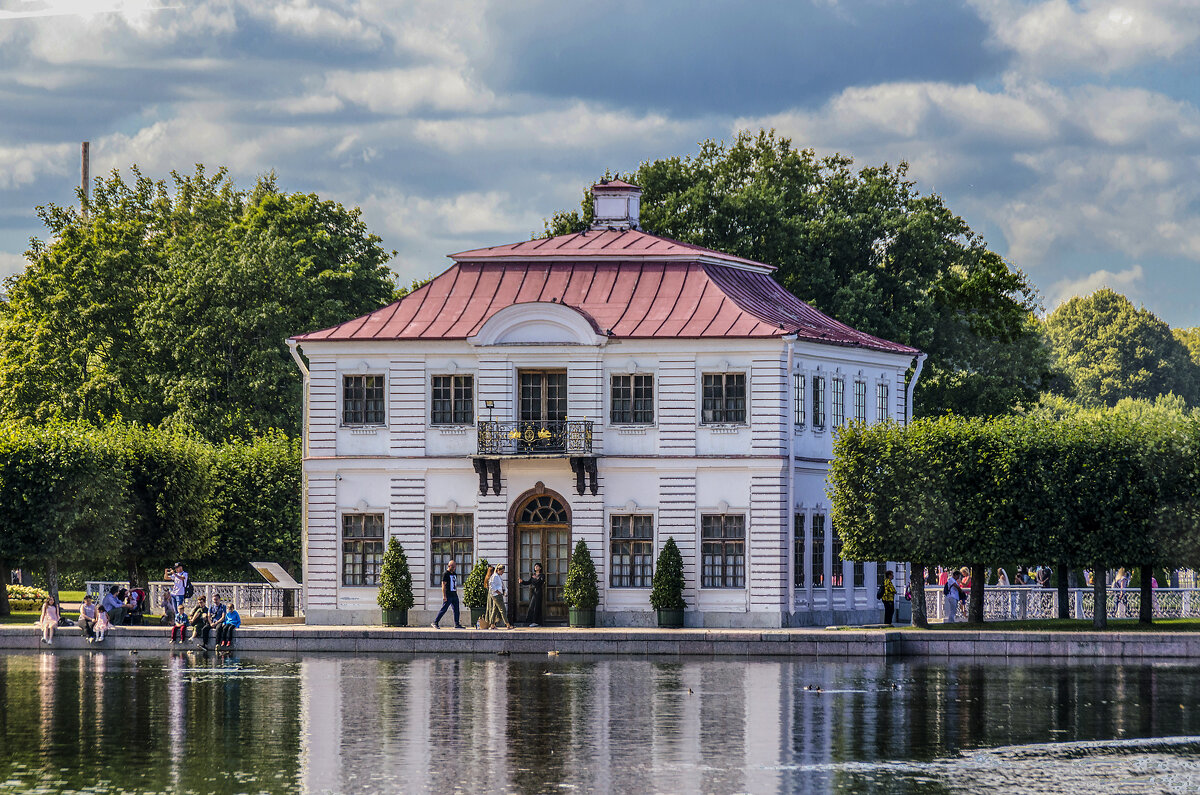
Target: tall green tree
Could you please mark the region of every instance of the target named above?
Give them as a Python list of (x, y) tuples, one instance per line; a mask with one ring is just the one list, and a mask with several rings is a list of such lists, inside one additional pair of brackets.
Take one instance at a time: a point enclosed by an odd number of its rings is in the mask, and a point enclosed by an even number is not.
[(225, 572), (222, 576), (238, 580), (244, 575), (251, 560), (277, 561), (294, 576), (300, 575), (301, 539), (301, 454), (299, 442), (277, 430), (265, 433), (250, 440), (223, 444), (215, 450), (216, 504), (219, 509), (216, 546), (209, 567)]
[[(59, 566), (67, 563), (83, 566), (106, 560), (130, 527), (129, 507), (125, 497), (128, 480), (120, 458), (89, 429), (79, 424), (54, 424), (37, 426), (20, 423), (0, 423), (0, 569), (7, 570), (14, 562), (25, 566), (44, 565), (49, 592), (57, 598)], [(7, 599), (0, 601), (0, 615), (8, 613)]]
[(112, 558), (125, 568), (130, 583), (146, 588), (149, 577), (148, 565), (168, 565), (175, 558), (199, 560), (209, 556), (215, 547), (218, 506), (214, 498), (216, 485), (212, 446), (185, 434), (140, 425), (112, 423), (97, 435), (118, 455), (127, 475), (126, 499), (130, 510), (130, 527), (118, 536)]
[(1046, 322), (1046, 334), (1058, 363), (1069, 379), (1075, 398), (1087, 405), (1113, 405), (1123, 398), (1153, 398), (1171, 393), (1181, 396), (1191, 405), (1200, 405), (1200, 367), (1192, 360), (1189, 349), (1164, 322), (1147, 309), (1135, 307), (1126, 297), (1105, 287), (1086, 297), (1073, 297), (1050, 314)]
[(194, 427), (214, 441), (275, 426), (298, 434), (301, 379), (282, 340), (291, 334), (327, 326), (375, 309), (391, 300), (395, 286), (386, 264), (390, 256), (363, 224), (359, 211), (312, 195), (281, 193), (272, 177), (262, 177), (251, 191), (238, 190), (222, 169), (211, 175), (200, 165), (192, 175), (172, 174), (171, 185), (145, 177), (134, 166), (129, 183), (117, 171), (98, 181), (85, 213), (72, 207), (47, 206), (38, 209), (51, 238), (31, 244), (26, 271), (7, 282), (9, 300), (0, 319), (0, 415), (44, 420), (50, 418), (120, 419), (157, 425), (165, 421)]
[[(776, 265), (775, 277), (794, 294), (828, 314), (863, 331), (920, 348), (931, 355), (918, 388), (917, 414), (998, 414), (1034, 400), (1052, 374), (1049, 355), (1031, 318), (1038, 299), (1023, 273), (1011, 267), (947, 207), (940, 196), (919, 194), (905, 164), (854, 169), (852, 159), (839, 155), (818, 158), (812, 150), (799, 150), (773, 132), (740, 132), (731, 144), (705, 141), (696, 155), (647, 161), (625, 177), (643, 188), (641, 224), (654, 233)], [(591, 199), (586, 194), (580, 210), (556, 213), (545, 225), (548, 236), (586, 229), (592, 218)]]

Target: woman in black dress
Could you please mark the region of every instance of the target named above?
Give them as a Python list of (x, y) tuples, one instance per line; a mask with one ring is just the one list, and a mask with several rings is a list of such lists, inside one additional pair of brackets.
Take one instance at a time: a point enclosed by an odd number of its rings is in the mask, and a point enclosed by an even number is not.
[(526, 616), (527, 626), (534, 627), (539, 626), (542, 622), (542, 603), (545, 579), (542, 573), (542, 567), (540, 563), (535, 563), (531, 577), (526, 580), (519, 580), (520, 585), (530, 585), (530, 600)]

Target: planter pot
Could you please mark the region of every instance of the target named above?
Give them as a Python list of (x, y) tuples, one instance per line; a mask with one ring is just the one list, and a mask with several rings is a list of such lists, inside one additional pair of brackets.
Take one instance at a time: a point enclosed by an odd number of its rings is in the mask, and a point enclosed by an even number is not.
[(663, 628), (682, 628), (684, 625), (684, 615), (685, 611), (680, 608), (675, 610), (657, 610), (658, 627)]
[(482, 607), (470, 607), (470, 627), (475, 627), (480, 619), (485, 615), (486, 608)]
[(569, 610), (569, 625), (572, 627), (596, 627), (596, 608), (577, 608), (571, 607)]
[(408, 622), (407, 615), (407, 610), (382, 610), (383, 625), (390, 627), (400, 627), (407, 626)]

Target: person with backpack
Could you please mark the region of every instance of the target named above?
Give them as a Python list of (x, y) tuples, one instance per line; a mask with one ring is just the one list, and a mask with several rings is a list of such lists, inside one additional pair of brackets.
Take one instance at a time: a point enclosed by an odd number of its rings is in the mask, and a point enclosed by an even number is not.
[(891, 626), (893, 622), (895, 605), (896, 589), (893, 581), (894, 575), (893, 571), (889, 570), (885, 572), (885, 578), (883, 582), (879, 587), (877, 594), (877, 598), (882, 602), (884, 610), (884, 624)]
[(164, 569), (164, 578), (172, 581), (171, 594), (176, 612), (181, 611), (186, 600), (192, 597), (194, 589), (189, 576), (181, 562), (176, 562), (173, 569)]

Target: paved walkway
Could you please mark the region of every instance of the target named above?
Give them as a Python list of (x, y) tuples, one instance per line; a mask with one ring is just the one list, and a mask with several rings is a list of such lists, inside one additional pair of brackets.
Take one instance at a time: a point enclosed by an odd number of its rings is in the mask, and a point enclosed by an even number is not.
[[(241, 651), (301, 653), (318, 652), (366, 653), (509, 654), (582, 654), (843, 657), (901, 658), (1019, 658), (1200, 660), (1200, 632), (1023, 632), (979, 630), (889, 631), (802, 629), (680, 629), (598, 628), (594, 629), (526, 628), (507, 630), (309, 626), (305, 625), (260, 626), (239, 629), (236, 644)], [(124, 627), (110, 633), (103, 645), (87, 645), (75, 628), (60, 629), (53, 648), (160, 650), (171, 648), (167, 627)], [(0, 626), (0, 649), (45, 649), (34, 626)]]

